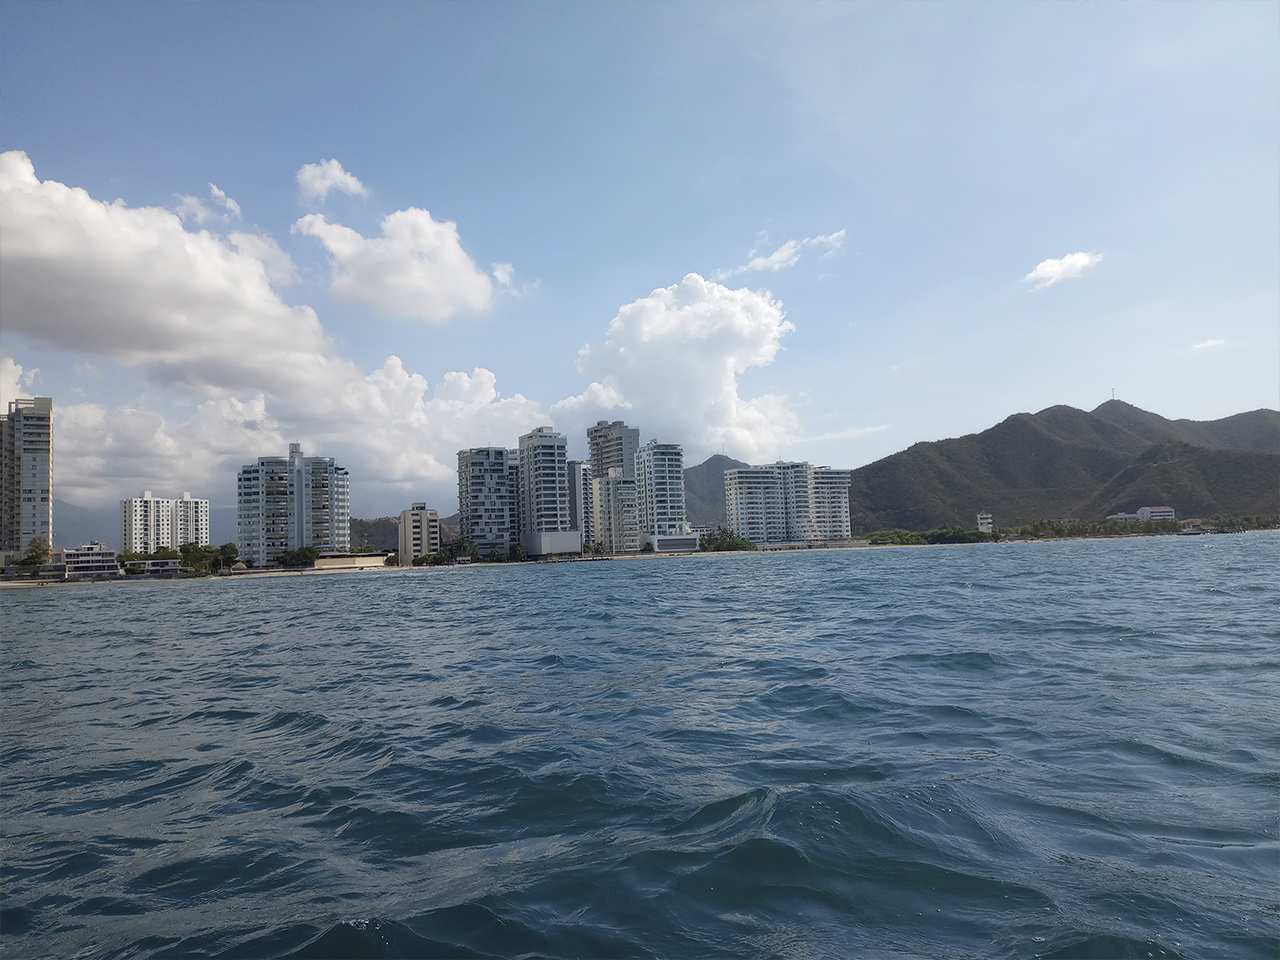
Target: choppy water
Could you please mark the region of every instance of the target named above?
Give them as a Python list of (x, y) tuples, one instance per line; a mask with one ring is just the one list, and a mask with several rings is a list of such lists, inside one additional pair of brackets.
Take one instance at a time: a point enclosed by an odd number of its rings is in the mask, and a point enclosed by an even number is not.
[(58, 588), (0, 592), (3, 627), (3, 904), (0, 950), (5, 957), (545, 956), (550, 957), (1136, 956), (1276, 957), (1280, 935), (1280, 729), (1277, 582), (1280, 535), (1256, 535), (898, 549)]

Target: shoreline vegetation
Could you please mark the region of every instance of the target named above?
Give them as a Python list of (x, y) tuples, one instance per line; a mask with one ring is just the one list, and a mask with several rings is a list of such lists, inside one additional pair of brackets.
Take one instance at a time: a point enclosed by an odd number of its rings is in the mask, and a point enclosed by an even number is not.
[[(762, 547), (738, 537), (725, 527), (701, 538), (699, 552), (663, 553), (646, 552), (611, 556), (589, 549), (580, 555), (560, 556), (533, 561), (523, 556), (504, 559), (476, 557), (474, 551), (467, 551), (465, 541), (455, 541), (433, 555), (418, 558), (412, 566), (504, 566), (513, 564), (587, 562), (751, 553), (787, 553), (879, 547), (899, 547), (985, 543), (1028, 543), (1058, 540), (1103, 539), (1134, 537), (1203, 535), (1280, 530), (1280, 516), (1245, 516), (1237, 517), (1216, 517), (1200, 521), (1108, 521), (1044, 520), (1016, 527), (998, 528), (990, 533), (950, 526), (924, 531), (895, 529), (856, 534), (850, 541), (789, 545), (782, 549)], [(188, 547), (181, 556), (201, 563), (196, 569), (185, 567), (179, 573), (160, 576), (130, 575), (119, 577), (66, 580), (34, 567), (23, 573), (5, 572), (0, 587), (31, 587), (70, 583), (128, 583), (219, 578), (308, 576), (358, 572), (357, 568), (318, 568), (313, 565), (320, 552), (311, 547), (291, 552), (289, 564), (276, 567), (230, 571), (227, 564), (233, 543), (220, 547)], [(394, 553), (386, 557), (383, 570), (403, 570)]]

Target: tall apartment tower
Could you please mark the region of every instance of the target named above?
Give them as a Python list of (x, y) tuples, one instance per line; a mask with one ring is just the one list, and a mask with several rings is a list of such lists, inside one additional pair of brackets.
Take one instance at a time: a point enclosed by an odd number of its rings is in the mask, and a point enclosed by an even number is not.
[(400, 513), (398, 554), (400, 566), (412, 566), (414, 559), (423, 556), (428, 556), (439, 551), (441, 546), (440, 521), (438, 511), (426, 508), (425, 501), (411, 504), (411, 508)]
[(238, 474), (237, 507), (237, 542), (241, 558), (255, 566), (275, 565), (282, 551), (312, 546), (326, 552), (345, 552), (350, 549), (349, 528), (349, 476), (347, 470), (337, 465), (333, 458), (304, 456), (300, 444), (291, 443), (288, 457), (261, 457), (253, 464), (243, 466)]
[(569, 481), (566, 438), (549, 427), (540, 427), (518, 438), (518, 480), (520, 540), (529, 557), (581, 552), (582, 543), (581, 531), (571, 527)]
[(459, 512), (460, 536), (484, 555), (497, 554), (505, 557), (519, 537), (519, 484), (518, 451), (500, 447), (481, 447), (458, 451)]
[(642, 547), (640, 515), (637, 493), (637, 481), (631, 477), (624, 477), (620, 468), (614, 467), (603, 477), (592, 478), (595, 534), (605, 553), (628, 553), (639, 552)]
[(620, 469), (624, 478), (635, 478), (635, 457), (639, 447), (639, 429), (629, 427), (622, 421), (609, 422), (601, 420), (596, 426), (588, 428), (587, 433), (593, 478), (608, 478), (610, 469)]
[(570, 529), (579, 531), (583, 545), (596, 542), (592, 486), (592, 472), (590, 463), (583, 461), (568, 461)]
[(643, 550), (646, 543), (656, 552), (698, 550), (698, 538), (691, 532), (686, 516), (682, 448), (679, 444), (665, 443), (654, 440), (641, 447), (636, 456), (637, 497)]
[(159, 550), (173, 547), (173, 501), (166, 498), (155, 498), (150, 490), (143, 490), (137, 497), (127, 498), (121, 501), (121, 553), (151, 554)]
[(729, 526), (739, 536), (757, 543), (800, 542), (825, 542), (849, 539), (851, 534), (849, 504), (850, 471), (813, 466), (806, 462), (777, 462), (777, 463), (725, 471), (726, 512)]
[(10, 400), (6, 417), (0, 423), (0, 549), (25, 553), (35, 537), (45, 537), (49, 545), (53, 545), (52, 486), (52, 399), (47, 397)]
[(171, 527), (174, 548), (179, 548), (185, 544), (192, 543), (202, 546), (210, 545), (210, 507), (208, 499), (194, 498), (185, 490), (180, 497), (173, 500)]

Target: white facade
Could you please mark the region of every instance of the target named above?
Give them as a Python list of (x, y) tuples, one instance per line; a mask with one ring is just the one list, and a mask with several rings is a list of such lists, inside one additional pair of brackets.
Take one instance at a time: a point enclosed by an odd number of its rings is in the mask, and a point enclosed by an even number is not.
[(980, 533), (989, 533), (993, 532), (993, 518), (992, 514), (984, 512), (977, 515), (977, 528)]
[(813, 466), (806, 462), (780, 462), (725, 471), (726, 508), (728, 525), (735, 534), (758, 544), (785, 542), (826, 542), (848, 540), (851, 534), (848, 497), (850, 481), (850, 471)]
[(414, 503), (400, 514), (398, 554), (400, 566), (412, 566), (414, 559), (436, 553), (440, 550), (440, 521), (438, 511), (433, 509), (427, 509), (424, 502)]
[(237, 543), (242, 561), (259, 567), (277, 564), (281, 552), (312, 546), (329, 553), (344, 553), (350, 551), (349, 474), (331, 458), (304, 456), (300, 444), (291, 443), (288, 457), (260, 457), (255, 464), (244, 465), (238, 474), (237, 507)]
[(52, 399), (47, 397), (10, 400), (6, 416), (0, 423), (0, 549), (17, 551), (24, 555), (35, 537), (45, 537), (51, 547), (53, 542), (52, 487)]
[(137, 496), (120, 500), (121, 520), (121, 552), (148, 554), (164, 549), (177, 549), (186, 544), (208, 545), (210, 541), (209, 526), (209, 500), (193, 498), (188, 491), (175, 499), (155, 497), (148, 489)]
[(458, 456), (460, 536), (484, 556), (495, 553), (505, 557), (519, 537), (518, 451), (500, 447), (482, 447), (459, 451)]
[(1138, 509), (1137, 513), (1139, 521), (1164, 520), (1171, 520), (1176, 519), (1174, 509), (1167, 506), (1145, 506)]
[(581, 552), (582, 543), (581, 531), (573, 527), (571, 519), (569, 477), (566, 438), (549, 427), (540, 427), (518, 438), (518, 479), (520, 540), (528, 556)]
[(123, 575), (115, 552), (99, 541), (92, 541), (88, 544), (65, 550), (64, 557), (66, 568), (65, 575), (67, 579), (77, 579), (81, 577), (117, 577)]
[(597, 540), (595, 533), (591, 466), (589, 462), (579, 461), (568, 461), (570, 529), (579, 531), (583, 545), (593, 543)]
[(641, 447), (636, 454), (636, 473), (638, 506), (640, 517), (642, 550), (647, 546), (657, 552), (698, 550), (698, 538), (692, 533), (686, 517), (682, 447), (678, 444), (664, 443), (654, 440)]
[(621, 468), (611, 468), (607, 476), (592, 478), (593, 494), (594, 522), (596, 539), (606, 553), (624, 553), (639, 552), (642, 546), (640, 520), (636, 479), (622, 476)]

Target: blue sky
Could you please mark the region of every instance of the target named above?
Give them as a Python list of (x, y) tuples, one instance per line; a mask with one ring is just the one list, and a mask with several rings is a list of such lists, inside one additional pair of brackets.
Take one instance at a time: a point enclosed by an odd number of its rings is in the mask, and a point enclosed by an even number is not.
[[(856, 467), (917, 442), (979, 431), (1013, 413), (1064, 403), (1090, 409), (1112, 394), (1169, 417), (1214, 418), (1280, 401), (1280, 188), (1280, 6), (1273, 3), (1173, 4), (305, 4), (8, 4), (0, 5), (0, 88), (5, 92), (0, 251), (0, 383), (7, 394), (51, 394), (58, 403), (58, 495), (82, 505), (103, 505), (139, 489), (192, 490), (230, 504), (235, 467), (294, 438), (352, 469), (356, 515), (386, 514), (424, 496), (450, 513), (456, 504), (453, 455), (461, 445), (510, 444), (528, 427), (552, 422), (583, 455), (585, 423), (622, 417), (658, 439), (685, 443), (689, 464), (719, 450), (750, 461), (789, 458)], [(332, 159), (353, 192), (305, 193), (299, 171)]]

